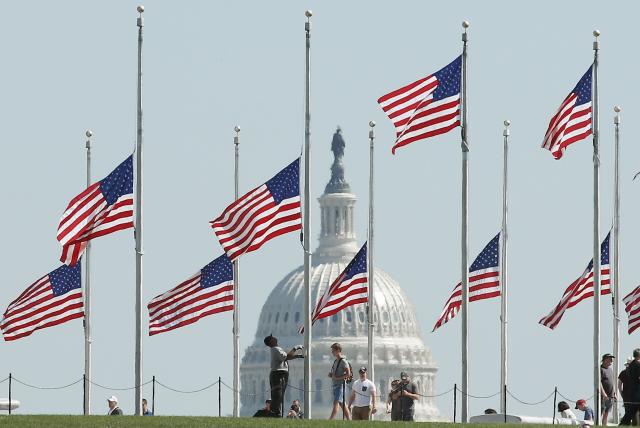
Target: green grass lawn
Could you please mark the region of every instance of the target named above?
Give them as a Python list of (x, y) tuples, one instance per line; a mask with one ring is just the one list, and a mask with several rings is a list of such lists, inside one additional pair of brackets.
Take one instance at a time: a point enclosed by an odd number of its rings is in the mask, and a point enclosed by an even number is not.
[[(106, 416), (86, 416), (44, 415), (7, 415), (0, 417), (0, 427), (30, 428), (51, 427), (62, 427), (66, 428), (85, 427), (174, 427), (178, 428), (185, 427), (193, 428), (204, 427), (239, 428), (248, 427), (270, 428), (312, 427), (325, 428), (340, 427), (346, 424), (361, 427), (372, 426), (381, 427), (391, 425), (395, 426), (403, 424), (402, 422), (352, 422), (319, 420), (307, 421), (281, 419), (255, 418), (235, 418), (165, 416), (145, 417), (123, 416), (116, 417)], [(410, 426), (418, 426), (432, 428), (446, 427), (453, 428), (460, 424), (436, 423), (410, 423)], [(503, 424), (487, 425), (473, 424), (472, 428), (505, 428)], [(535, 425), (528, 425), (528, 428), (535, 428)]]

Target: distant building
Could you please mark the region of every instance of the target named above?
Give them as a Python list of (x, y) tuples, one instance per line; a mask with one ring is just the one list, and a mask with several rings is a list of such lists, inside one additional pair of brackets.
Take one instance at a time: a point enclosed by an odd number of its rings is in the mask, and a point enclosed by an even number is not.
[[(389, 393), (391, 380), (399, 378), (400, 371), (407, 371), (417, 385), (419, 394), (433, 395), (437, 369), (430, 352), (423, 342), (414, 306), (394, 279), (380, 268), (379, 257), (376, 262), (375, 293), (375, 382), (383, 397)], [(303, 324), (304, 292), (302, 265), (289, 274), (276, 285), (264, 304), (259, 319), (254, 343), (246, 349), (241, 366), (241, 416), (249, 416), (262, 406), (268, 394), (269, 353), (263, 343), (263, 338), (271, 333), (278, 338), (281, 345), (286, 348), (303, 343), (303, 336), (296, 331)], [(347, 265), (364, 241), (358, 241), (355, 236), (354, 213), (356, 198), (345, 179), (342, 158), (345, 143), (338, 128), (333, 137), (332, 146), (335, 158), (331, 169), (332, 175), (323, 195), (319, 198), (320, 216), (313, 217), (321, 223), (319, 245), (314, 253), (311, 274), (312, 306), (329, 285)], [(331, 379), (327, 377), (332, 361), (329, 350), (332, 342), (340, 342), (357, 375), (357, 367), (367, 364), (367, 308), (362, 304), (347, 309), (327, 319), (319, 320), (313, 328), (312, 339), (312, 391), (312, 415), (314, 419), (328, 418), (331, 400)], [(295, 360), (290, 365), (290, 381), (285, 402), (287, 406), (295, 397), (303, 401), (303, 360)], [(432, 398), (424, 398), (416, 403), (416, 420), (426, 421), (438, 419), (439, 413)], [(376, 419), (389, 419), (381, 404)]]

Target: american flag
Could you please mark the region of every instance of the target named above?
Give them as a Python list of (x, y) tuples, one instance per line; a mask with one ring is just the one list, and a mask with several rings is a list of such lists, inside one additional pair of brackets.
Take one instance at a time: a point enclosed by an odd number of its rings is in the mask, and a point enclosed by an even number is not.
[(79, 263), (72, 267), (64, 265), (42, 277), (32, 284), (9, 305), (0, 324), (5, 341), (10, 341), (31, 335), (34, 331), (61, 324), (72, 319), (84, 317), (83, 296), (81, 286), (81, 267)]
[[(499, 278), (500, 272), (499, 267), (500, 259), (499, 261), (500, 232), (488, 243), (469, 268), (468, 293), (469, 301), (472, 302), (497, 297), (501, 295), (501, 288)], [(451, 319), (457, 315), (460, 310), (462, 302), (462, 287), (460, 282), (454, 288), (451, 296), (446, 303), (442, 312), (433, 329), (435, 331)]]
[(393, 123), (396, 129), (396, 141), (392, 149), (394, 155), (397, 148), (404, 146), (416, 141), (445, 133), (460, 125), (460, 104), (461, 70), (462, 59), (460, 55), (451, 63), (437, 72), (391, 92), (379, 98), (378, 103)]
[(550, 151), (556, 160), (561, 158), (567, 146), (586, 138), (592, 133), (592, 67), (590, 67), (569, 95), (565, 98), (560, 107), (550, 121), (544, 140), (542, 147)]
[(302, 221), (300, 203), (299, 180), (300, 159), (298, 158), (265, 183), (249, 192), (227, 207), (220, 216), (210, 222), (215, 233), (221, 245), (229, 258), (233, 262), (243, 254), (257, 250), (265, 243), (278, 236), (301, 229)]
[(64, 263), (71, 266), (75, 265), (85, 250), (87, 242), (97, 237), (133, 227), (133, 156), (132, 154), (104, 179), (93, 184), (74, 198), (69, 203), (59, 223), (57, 234), (57, 239), (63, 247), (62, 255), (60, 260)]
[[(573, 282), (565, 291), (558, 305), (545, 317), (540, 320), (539, 323), (554, 330), (561, 320), (566, 310), (573, 307), (585, 299), (593, 297), (594, 293), (593, 270), (593, 258), (585, 270), (580, 277)], [(607, 295), (611, 293), (610, 286), (610, 276), (609, 253), (610, 253), (609, 240), (610, 235), (609, 233), (601, 244), (601, 295)]]
[(226, 255), (222, 255), (211, 262), (196, 274), (176, 287), (154, 298), (148, 305), (150, 321), (149, 332), (150, 336), (171, 330), (191, 324), (206, 316), (222, 312), (234, 310), (234, 294), (233, 265)]
[[(366, 242), (351, 261), (341, 273), (326, 290), (318, 302), (312, 314), (312, 325), (320, 319), (329, 317), (339, 312), (347, 307), (362, 303), (368, 302), (368, 282), (367, 259), (367, 244)], [(304, 330), (303, 325), (298, 331), (303, 334)]]
[(630, 293), (624, 297), (623, 302), (625, 305), (625, 310), (628, 316), (628, 334), (632, 334), (640, 325), (640, 286), (638, 286)]

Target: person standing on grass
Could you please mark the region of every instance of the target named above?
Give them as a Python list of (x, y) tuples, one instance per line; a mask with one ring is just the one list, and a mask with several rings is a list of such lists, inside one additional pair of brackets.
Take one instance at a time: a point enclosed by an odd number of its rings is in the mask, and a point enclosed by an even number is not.
[(620, 421), (620, 425), (630, 425), (635, 418), (636, 414), (640, 409), (640, 347), (633, 350), (633, 359), (627, 367), (627, 376), (629, 376), (629, 384), (630, 388), (628, 397), (631, 400), (625, 408), (625, 413), (623, 417)]
[(107, 399), (109, 408), (108, 415), (121, 415), (123, 414), (122, 410), (118, 407), (118, 398), (113, 395)]
[(602, 356), (602, 362), (600, 367), (601, 379), (600, 389), (602, 412), (602, 425), (606, 426), (608, 422), (609, 414), (613, 406), (613, 404), (616, 398), (616, 387), (613, 369), (612, 366), (613, 359), (616, 358), (611, 354), (607, 353)]
[(352, 420), (369, 420), (371, 415), (376, 413), (376, 388), (374, 383), (367, 378), (367, 368), (363, 366), (359, 370), (359, 379), (353, 382), (352, 389), (348, 403), (348, 407), (352, 416)]
[(399, 387), (400, 420), (405, 421), (414, 421), (414, 417), (415, 401), (421, 399), (417, 392), (417, 385), (413, 382), (411, 380), (406, 372), (401, 372)]
[(627, 358), (624, 369), (619, 373), (618, 378), (618, 389), (619, 393), (623, 400), (623, 404), (625, 411), (632, 400), (631, 394), (633, 389), (632, 380), (628, 374), (628, 368), (629, 364), (633, 361), (633, 358)]
[(329, 419), (335, 419), (339, 408), (341, 408), (345, 419), (350, 420), (351, 418), (350, 411), (345, 405), (344, 391), (346, 387), (347, 380), (351, 378), (350, 368), (347, 360), (342, 354), (342, 346), (338, 343), (331, 344), (331, 355), (335, 358), (331, 370), (328, 375), (332, 380), (333, 405), (331, 414)]
[(269, 378), (271, 393), (271, 397), (270, 416), (275, 417), (282, 417), (282, 406), (287, 385), (288, 385), (289, 369), (288, 361), (297, 358), (305, 358), (301, 355), (296, 355), (296, 351), (302, 349), (301, 345), (293, 348), (287, 353), (278, 344), (277, 338), (271, 335), (264, 338), (264, 344), (270, 348), (271, 360), (271, 368)]

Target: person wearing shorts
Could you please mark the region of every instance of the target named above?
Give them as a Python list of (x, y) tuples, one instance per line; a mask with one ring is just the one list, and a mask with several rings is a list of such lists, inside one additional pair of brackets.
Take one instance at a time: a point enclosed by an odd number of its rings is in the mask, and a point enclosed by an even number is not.
[(607, 353), (603, 355), (600, 369), (601, 375), (601, 384), (600, 391), (601, 397), (602, 417), (601, 424), (605, 426), (607, 425), (610, 412), (616, 399), (616, 381), (612, 366), (613, 358), (616, 358), (611, 354)]
[(333, 400), (332, 411), (329, 419), (335, 419), (340, 408), (343, 411), (344, 419), (349, 420), (352, 418), (349, 410), (345, 404), (344, 392), (346, 391), (346, 381), (351, 375), (348, 361), (342, 354), (342, 346), (338, 343), (331, 344), (331, 355), (335, 358), (331, 370), (328, 375), (332, 380), (332, 394)]

